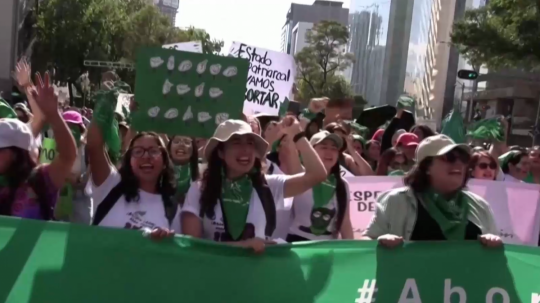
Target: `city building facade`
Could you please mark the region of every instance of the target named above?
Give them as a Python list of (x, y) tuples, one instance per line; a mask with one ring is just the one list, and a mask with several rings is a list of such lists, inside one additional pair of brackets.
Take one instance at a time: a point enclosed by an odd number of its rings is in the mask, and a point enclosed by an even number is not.
[(162, 14), (169, 18), (170, 21), (172, 25), (175, 25), (176, 21), (176, 17), (179, 6), (179, 0), (154, 0), (154, 5), (160, 10)]
[(347, 8), (343, 8), (343, 2), (315, 0), (312, 5), (308, 5), (292, 3), (287, 14), (285, 23), (282, 28), (281, 47), (281, 52), (293, 54), (301, 50), (301, 48), (305, 43), (305, 31), (309, 30), (315, 24), (322, 21), (335, 21), (347, 26), (349, 11)]

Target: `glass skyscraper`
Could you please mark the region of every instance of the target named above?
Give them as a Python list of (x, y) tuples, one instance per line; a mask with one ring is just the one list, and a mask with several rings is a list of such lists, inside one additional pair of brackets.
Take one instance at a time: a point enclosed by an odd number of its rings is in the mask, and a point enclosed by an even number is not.
[(388, 34), (391, 0), (351, 0), (349, 21), (350, 33), (349, 52), (353, 53), (355, 57), (355, 62), (353, 66), (351, 78), (351, 85), (355, 94), (362, 95), (372, 105), (377, 105), (383, 103), (382, 97), (384, 66)]

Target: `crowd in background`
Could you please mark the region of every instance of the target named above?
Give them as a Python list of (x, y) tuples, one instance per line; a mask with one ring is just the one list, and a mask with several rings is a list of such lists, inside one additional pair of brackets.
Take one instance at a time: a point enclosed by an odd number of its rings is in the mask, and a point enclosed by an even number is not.
[[(465, 189), (470, 178), (508, 182), (540, 183), (540, 148), (507, 147), (504, 142), (493, 142), (489, 150), (464, 144), (456, 144), (449, 135), (437, 133), (425, 125), (405, 125), (401, 119), (405, 109), (399, 108), (396, 115), (385, 128), (366, 133), (360, 131), (352, 116), (353, 100), (320, 98), (312, 100), (302, 112), (290, 112), (282, 117), (261, 114), (221, 123), (211, 138), (196, 138), (133, 131), (126, 113), (112, 112), (108, 106), (91, 109), (60, 106), (49, 75), (30, 77), (30, 67), (21, 61), (14, 74), (21, 91), (25, 93), (29, 104), (1, 105), (0, 138), (0, 214), (30, 219), (67, 221), (73, 223), (142, 230), (153, 239), (179, 234), (251, 248), (258, 252), (271, 243), (354, 238), (349, 212), (350, 191), (346, 176), (403, 176), (404, 187), (386, 192), (379, 197), (376, 211), (363, 239), (377, 240), (383, 245), (392, 247), (408, 240), (479, 240), (486, 246), (501, 246), (489, 202)], [(56, 155), (51, 163), (40, 163), (44, 139), (55, 139)], [(103, 94), (112, 93), (117, 83), (105, 82)], [(136, 95), (129, 107), (136, 111)]]

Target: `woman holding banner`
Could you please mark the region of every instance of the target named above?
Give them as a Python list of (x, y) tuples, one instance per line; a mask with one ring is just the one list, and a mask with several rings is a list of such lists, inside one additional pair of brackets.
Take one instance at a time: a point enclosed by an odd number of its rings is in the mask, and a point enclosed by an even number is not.
[(341, 177), (339, 160), (342, 155), (340, 151), (344, 143), (341, 137), (335, 134), (332, 134), (327, 131), (322, 131), (312, 136), (310, 143), (313, 147), (322, 161), (328, 173), (326, 180), (314, 186), (310, 189), (294, 198), (293, 211), (294, 217), (287, 240), (289, 243), (314, 240), (328, 240), (341, 238), (342, 239), (354, 239), (348, 207), (349, 197), (349, 192), (348, 183)]
[(36, 77), (36, 86), (28, 86), (25, 91), (35, 99), (42, 113), (56, 135), (57, 147), (57, 154), (51, 163), (38, 166), (30, 154), (34, 144), (34, 136), (29, 126), (17, 119), (0, 119), (0, 202), (0, 215), (11, 216), (42, 220), (49, 220), (53, 218), (53, 213), (59, 190), (69, 176), (73, 164), (77, 155), (75, 143), (67, 126), (58, 110), (58, 99), (54, 91), (48, 72), (43, 80), (39, 74)]
[(469, 177), (467, 166), (470, 159), (470, 150), (468, 146), (463, 144), (456, 144), (448, 137), (444, 135), (437, 135), (424, 139), (420, 144), (417, 151), (417, 163), (412, 170), (408, 172), (404, 180), (406, 187), (389, 191), (379, 197), (375, 214), (364, 234), (368, 239), (376, 239), (383, 245), (389, 247), (400, 245), (403, 241), (472, 240), (480, 240), (485, 246), (500, 246), (502, 242), (501, 238), (495, 235), (498, 231), (495, 222), (492, 211), (488, 203), (480, 197), (464, 189)]
[(248, 123), (240, 120), (227, 120), (219, 125), (205, 147), (204, 156), (209, 164), (201, 182), (192, 183), (182, 210), (182, 229), (185, 234), (193, 237), (211, 239), (215, 241), (228, 242), (233, 245), (250, 248), (260, 253), (274, 232), (276, 221), (276, 211), (284, 207), (284, 199), (301, 194), (326, 179), (326, 171), (317, 154), (306, 138), (297, 119), (290, 116), (284, 118), (279, 126), (283, 135), (289, 136), (300, 152), (306, 168), (305, 172), (290, 176), (282, 175), (265, 175), (261, 170), (261, 161), (264, 161), (268, 144), (262, 137), (254, 133)]

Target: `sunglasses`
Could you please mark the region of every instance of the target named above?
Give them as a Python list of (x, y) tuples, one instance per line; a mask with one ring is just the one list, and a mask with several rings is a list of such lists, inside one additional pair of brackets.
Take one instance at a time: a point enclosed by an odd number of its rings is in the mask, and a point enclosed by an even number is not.
[(468, 163), (470, 159), (470, 155), (466, 153), (459, 150), (454, 150), (450, 152), (443, 156), (442, 156), (445, 161), (449, 163), (454, 163), (459, 160), (461, 162), (466, 164)]
[(489, 168), (493, 170), (495, 170), (497, 167), (498, 166), (494, 163), (480, 163), (477, 165), (480, 169), (484, 170)]

